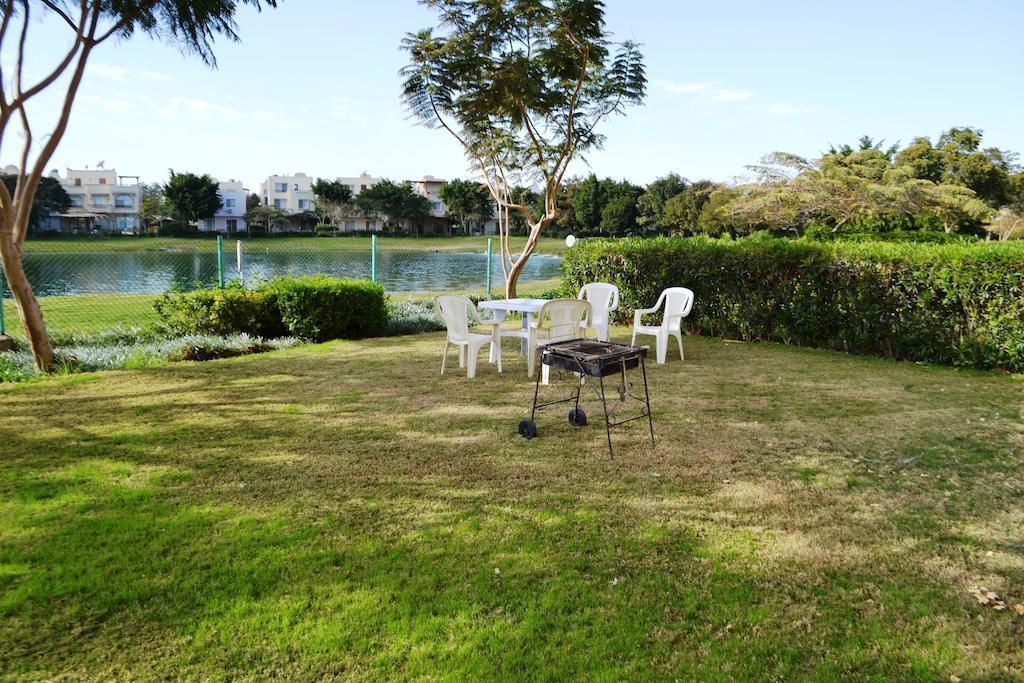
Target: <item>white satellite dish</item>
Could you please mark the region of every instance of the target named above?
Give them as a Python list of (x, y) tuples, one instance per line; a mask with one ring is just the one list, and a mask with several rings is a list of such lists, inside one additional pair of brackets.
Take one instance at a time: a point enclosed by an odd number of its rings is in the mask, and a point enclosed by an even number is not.
[(574, 235), (570, 234), (565, 239), (565, 243), (568, 248), (572, 247), (576, 244), (577, 240)]

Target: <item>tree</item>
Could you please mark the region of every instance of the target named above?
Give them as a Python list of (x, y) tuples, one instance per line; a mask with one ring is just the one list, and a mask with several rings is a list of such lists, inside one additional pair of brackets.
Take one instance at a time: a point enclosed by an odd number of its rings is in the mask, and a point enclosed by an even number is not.
[(587, 178), (574, 184), (574, 188), (572, 196), (572, 204), (575, 220), (584, 233), (594, 233), (598, 231), (602, 215), (602, 210), (606, 202), (601, 181), (595, 174), (590, 174)]
[(218, 182), (206, 174), (200, 176), (190, 172), (180, 173), (171, 170), (169, 182), (163, 188), (164, 197), (171, 216), (185, 225), (194, 225), (200, 220), (212, 218), (222, 206), (222, 201), (218, 191)]
[(432, 208), (429, 200), (415, 191), (409, 182), (396, 183), (387, 179), (382, 179), (356, 195), (356, 205), (366, 213), (383, 216), (387, 227), (396, 227), (407, 228), (411, 221), (429, 216)]
[[(52, 215), (66, 212), (70, 208), (71, 202), (70, 197), (58, 179), (45, 175), (40, 181), (29, 215), (28, 225), (31, 230), (37, 230), (42, 220)], [(13, 196), (17, 193), (18, 176), (11, 174), (2, 175), (2, 181), (8, 193)]]
[(164, 196), (162, 183), (143, 184), (141, 191), (140, 213), (147, 230), (159, 233), (165, 221), (171, 220), (170, 211)]
[(336, 180), (332, 181), (318, 178), (312, 186), (316, 202), (316, 211), (322, 224), (338, 225), (345, 215), (350, 213), (354, 206), (352, 189), (346, 184)]
[[(665, 203), (662, 215), (658, 222), (659, 227), (668, 234), (677, 235), (693, 233), (700, 231), (698, 223), (700, 216), (712, 193), (720, 188), (717, 184), (709, 180), (702, 180), (694, 183), (681, 192), (668, 199)], [(642, 205), (644, 196), (637, 202)]]
[(454, 217), (458, 226), (468, 233), (468, 222), (472, 220), (485, 221), (493, 218), (493, 200), (488, 190), (483, 184), (467, 180), (453, 179), (442, 186), (439, 193), (439, 197), (447, 207), (449, 215)]
[[(677, 174), (671, 172), (669, 175), (658, 179), (648, 185), (644, 193), (637, 201), (637, 223), (645, 234), (663, 234), (669, 232), (669, 227), (664, 221), (666, 206), (669, 201), (683, 192), (688, 188), (688, 181)], [(696, 218), (695, 214), (693, 223), (695, 226)]]
[(260, 206), (249, 209), (245, 215), (246, 223), (250, 226), (262, 226), (266, 234), (270, 234), (274, 228), (288, 223), (289, 217), (286, 212), (273, 206)]
[[(0, 79), (0, 145), (13, 136), (13, 128), (20, 127), (24, 137), (18, 155), (18, 181), (13, 194), (0, 182), (0, 261), (38, 368), (48, 371), (53, 365), (53, 350), (40, 308), (24, 270), (21, 250), (28, 231), (32, 209), (43, 175), (67, 129), (71, 112), (91, 55), (111, 38), (126, 40), (139, 33), (176, 43), (183, 51), (194, 53), (207, 64), (214, 67), (213, 41), (219, 36), (237, 41), (234, 13), (243, 5), (275, 7), (277, 0), (81, 0), (72, 3), (60, 0), (0, 0), (0, 52), (14, 56), (13, 72), (8, 79)], [(51, 16), (54, 21), (67, 27), (70, 46), (51, 65), (40, 70), (38, 80), (27, 78), (25, 70), (27, 40), (36, 12)], [(31, 108), (27, 106), (37, 95), (59, 89), (56, 106)], [(46, 116), (55, 115), (55, 121), (42, 130), (36, 112)]]
[(261, 201), (259, 195), (255, 193), (250, 193), (246, 198), (246, 211), (249, 211), (258, 207), (261, 206)]
[[(439, 26), (408, 35), (402, 44), (411, 59), (404, 71), (403, 98), (411, 113), (425, 126), (445, 129), (463, 146), (474, 173), (485, 183), (498, 207), (500, 255), (507, 297), (515, 296), (516, 284), (543, 231), (558, 217), (557, 197), (571, 160), (603, 143), (597, 127), (606, 118), (644, 100), (646, 84), (642, 55), (634, 42), (613, 45), (606, 30), (602, 0), (420, 0), (439, 13)], [(527, 224), (530, 233), (519, 257), (513, 260), (508, 238), (513, 212)], [(513, 190), (520, 186), (541, 188), (544, 200), (540, 210), (515, 200)]]
[(990, 236), (995, 235), (998, 240), (1003, 241), (1013, 239), (1018, 239), (1024, 236), (1024, 215), (1016, 211), (1009, 208), (1004, 208), (997, 213), (987, 225), (986, 228)]
[(609, 236), (623, 236), (638, 233), (637, 216), (637, 201), (644, 191), (642, 187), (633, 184), (627, 181), (616, 182), (609, 179), (603, 182), (604, 204), (601, 208), (599, 230)]

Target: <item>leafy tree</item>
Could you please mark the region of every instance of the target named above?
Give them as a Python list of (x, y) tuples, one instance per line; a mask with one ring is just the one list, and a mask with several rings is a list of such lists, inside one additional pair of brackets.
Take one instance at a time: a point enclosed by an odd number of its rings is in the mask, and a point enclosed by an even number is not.
[(154, 232), (159, 232), (164, 222), (171, 220), (170, 211), (164, 196), (163, 185), (158, 183), (152, 183), (142, 185), (141, 192), (140, 214), (147, 230)]
[[(0, 0), (3, 13), (0, 23), (0, 52), (15, 56), (10, 78), (0, 79), (0, 144), (16, 135), (12, 130), (19, 125), (23, 134), (17, 175), (19, 179), (13, 194), (0, 182), (0, 261), (38, 368), (49, 371), (53, 364), (53, 350), (40, 308), (24, 270), (21, 254), (30, 223), (32, 207), (46, 169), (66, 131), (75, 101), (91, 55), (111, 38), (126, 40), (139, 33), (176, 43), (184, 51), (198, 55), (206, 64), (214, 66), (213, 42), (218, 35), (236, 41), (234, 15), (242, 5), (275, 7), (276, 0), (83, 0), (68, 3), (60, 0)], [(70, 46), (47, 67), (36, 65), (37, 80), (25, 73), (25, 62), (36, 52), (28, 38), (38, 13), (67, 28)], [(59, 88), (56, 105), (34, 108), (28, 106), (35, 97)], [(47, 130), (32, 124), (34, 111), (47, 118), (56, 112), (56, 122)], [(52, 46), (44, 43), (43, 50), (52, 50)]]
[[(636, 44), (627, 41), (615, 47), (604, 25), (604, 8), (601, 0), (420, 0), (440, 14), (438, 27), (408, 35), (402, 44), (411, 59), (404, 71), (404, 99), (411, 113), (427, 126), (443, 128), (462, 144), (475, 174), (483, 179), (498, 207), (501, 254), (507, 296), (515, 296), (517, 280), (542, 233), (558, 216), (557, 198), (570, 161), (603, 142), (596, 128), (608, 116), (623, 112), (626, 106), (643, 102), (646, 86), (643, 59)], [(513, 213), (521, 217), (529, 229), (529, 236), (518, 258), (513, 260), (507, 239)], [(522, 185), (542, 187), (544, 201), (540, 210), (515, 200), (513, 190)]]
[[(688, 187), (688, 181), (677, 174), (672, 173), (651, 183), (637, 201), (637, 222), (644, 234), (664, 234), (670, 231), (664, 220), (667, 203), (673, 198), (685, 191)], [(693, 223), (695, 226), (696, 218), (695, 214)]]
[(602, 216), (602, 210), (606, 202), (601, 181), (592, 173), (585, 179), (574, 184), (574, 189), (572, 197), (572, 204), (575, 219), (584, 232), (591, 233), (596, 232), (600, 224)]
[(352, 190), (348, 185), (337, 180), (333, 181), (318, 178), (312, 186), (316, 202), (316, 211), (320, 218), (319, 223), (337, 225), (343, 219), (345, 215), (351, 213), (354, 206), (354, 199)]
[(744, 223), (736, 217), (732, 209), (733, 203), (740, 195), (740, 191), (734, 188), (723, 188), (711, 192), (700, 213), (697, 224), (700, 231), (711, 236), (719, 236), (742, 233), (746, 227)]
[(637, 201), (644, 191), (642, 187), (633, 184), (627, 181), (616, 182), (608, 180), (603, 182), (604, 188), (603, 193), (606, 199), (601, 209), (601, 219), (598, 227), (601, 232), (609, 236), (619, 236), (632, 235), (638, 233), (637, 214)]
[(246, 210), (249, 211), (260, 206), (262, 202), (259, 195), (255, 193), (250, 193), (246, 198)]
[[(66, 212), (70, 208), (71, 202), (70, 197), (58, 179), (49, 176), (45, 176), (40, 179), (40, 183), (34, 197), (28, 221), (29, 229), (34, 230), (38, 228), (42, 220), (52, 215)], [(7, 174), (2, 176), (2, 181), (8, 193), (12, 196), (17, 193), (18, 175)]]
[(357, 206), (366, 213), (384, 216), (386, 227), (397, 228), (407, 228), (412, 221), (428, 217), (431, 212), (431, 203), (427, 198), (417, 193), (409, 182), (396, 183), (387, 179), (382, 179), (357, 195), (356, 200)]
[(485, 185), (476, 182), (453, 179), (442, 186), (439, 195), (440, 199), (446, 204), (449, 214), (455, 218), (458, 226), (468, 233), (468, 224), (469, 220), (484, 221), (493, 218), (493, 200)]
[(266, 234), (270, 234), (275, 228), (287, 225), (289, 221), (289, 215), (284, 211), (273, 206), (266, 206), (258, 205), (248, 210), (245, 216), (246, 223), (251, 227), (258, 226), (262, 227)]
[[(678, 235), (699, 232), (699, 218), (712, 193), (722, 188), (711, 180), (701, 180), (690, 185), (667, 200), (658, 224), (660, 229), (669, 234)], [(638, 203), (642, 206), (645, 194)]]
[(198, 220), (212, 218), (221, 207), (222, 202), (218, 192), (218, 183), (208, 174), (198, 175), (190, 172), (178, 173), (171, 170), (169, 180), (162, 190), (171, 216), (183, 224), (194, 225)]
[(994, 235), (998, 240), (1003, 241), (1013, 239), (1019, 239), (1024, 237), (1024, 214), (1009, 208), (1004, 208), (998, 212), (986, 226), (989, 236)]

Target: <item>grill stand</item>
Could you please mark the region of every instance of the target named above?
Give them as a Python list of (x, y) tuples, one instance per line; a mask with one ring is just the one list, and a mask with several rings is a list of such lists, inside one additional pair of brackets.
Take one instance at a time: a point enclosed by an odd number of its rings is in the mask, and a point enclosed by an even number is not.
[[(643, 406), (639, 415), (621, 420), (613, 421), (609, 415), (602, 373), (598, 375), (599, 387), (593, 387), (596, 396), (602, 403), (610, 459), (614, 460), (614, 454), (611, 436), (611, 427), (618, 426), (647, 417), (652, 449), (655, 445), (655, 441), (644, 355), (640, 353), (639, 360), (644, 386)], [(576, 359), (578, 379), (573, 394), (567, 398), (538, 404), (541, 373), (539, 367), (535, 383), (535, 390), (529, 425), (525, 432), (523, 423), (520, 424), (520, 434), (528, 438), (536, 438), (535, 416), (538, 409), (574, 401), (573, 415), (580, 415), (579, 404), (583, 385), (586, 381), (587, 374), (580, 361)], [(641, 400), (640, 397), (629, 394), (626, 379), (626, 362), (624, 358), (620, 363), (623, 394), (635, 400)], [(585, 419), (574, 426), (585, 426)]]

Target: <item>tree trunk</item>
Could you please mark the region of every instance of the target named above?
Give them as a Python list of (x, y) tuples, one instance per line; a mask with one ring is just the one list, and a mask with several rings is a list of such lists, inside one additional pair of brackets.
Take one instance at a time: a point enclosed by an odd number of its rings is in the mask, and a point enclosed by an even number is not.
[(53, 365), (53, 350), (43, 318), (42, 313), (23, 268), (21, 256), (21, 248), (10, 233), (5, 231), (0, 234), (0, 257), (8, 285), (11, 291), (36, 364), (42, 371), (49, 371)]

